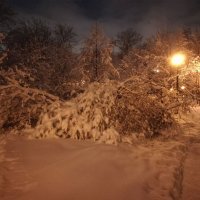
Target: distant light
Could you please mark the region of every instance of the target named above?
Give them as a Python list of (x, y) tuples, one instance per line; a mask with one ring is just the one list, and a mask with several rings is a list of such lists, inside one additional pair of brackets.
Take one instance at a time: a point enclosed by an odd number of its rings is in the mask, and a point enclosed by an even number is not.
[(158, 69), (154, 69), (154, 72), (159, 73), (161, 71)]
[(170, 88), (171, 93), (174, 89), (172, 88)]
[(161, 71), (158, 69), (155, 71), (158, 73)]
[(185, 86), (181, 86), (181, 88), (183, 91), (186, 87)]
[(178, 53), (174, 55), (173, 55), (171, 59), (171, 64), (175, 66), (179, 66), (185, 64), (185, 59), (186, 59), (184, 54)]

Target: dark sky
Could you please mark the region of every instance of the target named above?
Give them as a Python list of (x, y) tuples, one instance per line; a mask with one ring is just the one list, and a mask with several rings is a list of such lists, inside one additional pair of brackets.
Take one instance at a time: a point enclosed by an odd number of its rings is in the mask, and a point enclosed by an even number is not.
[(145, 36), (148, 36), (159, 29), (166, 29), (175, 27), (178, 25), (200, 25), (200, 0), (8, 0), (13, 7), (23, 16), (27, 17), (34, 16), (44, 17), (49, 23), (55, 23), (59, 22), (69, 24), (74, 26), (79, 35), (85, 35), (88, 31), (89, 27), (97, 20), (103, 23), (107, 33), (112, 36), (117, 32), (122, 30), (128, 27), (132, 27), (141, 33)]

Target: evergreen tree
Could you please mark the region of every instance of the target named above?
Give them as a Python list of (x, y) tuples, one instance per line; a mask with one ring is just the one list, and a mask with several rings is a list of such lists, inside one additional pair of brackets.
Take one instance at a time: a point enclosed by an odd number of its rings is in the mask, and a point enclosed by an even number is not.
[(81, 71), (84, 79), (88, 80), (89, 82), (96, 81), (102, 81), (106, 79), (110, 79), (115, 77), (119, 75), (112, 63), (112, 55), (113, 47), (110, 40), (106, 37), (102, 29), (99, 25), (96, 24), (92, 29), (89, 38), (85, 40), (83, 49), (82, 50), (80, 58)]

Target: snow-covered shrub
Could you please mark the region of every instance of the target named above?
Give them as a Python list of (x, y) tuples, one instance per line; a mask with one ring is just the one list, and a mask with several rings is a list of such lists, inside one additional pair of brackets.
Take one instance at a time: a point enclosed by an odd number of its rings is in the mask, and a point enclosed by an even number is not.
[(184, 75), (182, 79), (183, 84), (182, 85), (184, 86), (185, 98), (191, 98), (199, 104), (200, 100), (200, 56), (195, 56), (190, 59), (190, 62), (188, 62), (187, 67), (184, 71)]
[[(40, 115), (44, 111), (46, 106), (58, 100), (58, 98), (45, 92), (40, 90), (27, 87), (23, 85), (23, 82), (20, 82), (20, 79), (14, 79), (14, 77), (20, 78), (18, 77), (25, 75), (25, 73), (19, 70), (14, 72), (12, 71), (7, 71), (1, 70), (0, 73), (0, 106), (0, 128), (2, 131), (6, 131), (10, 129), (22, 129), (26, 127), (26, 125), (35, 126)], [(17, 76), (17, 73), (21, 74)]]
[[(121, 65), (121, 74), (122, 80), (132, 79), (137, 76), (140, 80), (139, 85), (143, 84), (146, 88), (146, 92), (156, 97), (161, 98), (163, 102), (162, 104), (172, 112), (179, 113), (183, 110), (187, 110), (193, 103), (193, 91), (198, 92), (196, 88), (198, 85), (197, 83), (198, 73), (191, 72), (190, 68), (195, 68), (196, 63), (190, 67), (190, 63), (193, 58), (192, 52), (187, 48), (188, 42), (182, 32), (172, 33), (164, 32), (160, 32), (148, 40), (143, 48), (133, 49), (130, 51), (128, 55), (123, 58)], [(171, 58), (173, 54), (179, 51), (185, 53), (187, 60), (187, 64), (180, 66), (178, 69), (171, 64)], [(178, 74), (179, 85), (178, 92), (177, 89), (177, 76)], [(138, 89), (138, 90), (145, 91), (142, 89)], [(133, 83), (137, 85), (139, 83)]]
[(170, 108), (170, 96), (165, 96), (164, 93), (168, 92), (161, 87), (157, 86), (149, 86), (148, 82), (146, 83), (139, 77), (132, 77), (132, 78), (122, 83), (118, 90), (118, 95), (116, 99), (114, 109), (115, 113), (115, 117), (118, 121), (119, 126), (118, 127), (118, 131), (123, 134), (130, 134), (134, 132), (138, 134), (142, 133), (147, 137), (151, 137), (160, 133), (164, 129), (168, 128), (174, 124), (173, 112)]
[(30, 86), (30, 87), (40, 89), (57, 96), (61, 98), (65, 95), (65, 88), (62, 86), (69, 81), (69, 73), (76, 64), (77, 60), (77, 55), (73, 51), (73, 47), (75, 34), (72, 27), (67, 26), (67, 27), (60, 25), (56, 26), (54, 30), (47, 25), (44, 21), (37, 19), (31, 19), (17, 24), (7, 35), (5, 42), (8, 49), (8, 56), (4, 65), (4, 69), (8, 69), (11, 68), (15, 70), (15, 66), (22, 71), (30, 72), (33, 81), (23, 79), (25, 80), (23, 81)]
[(55, 137), (59, 137), (79, 139), (92, 139), (108, 143), (118, 143), (125, 135), (142, 134), (148, 137), (158, 134), (164, 129), (169, 127), (174, 123), (171, 113), (156, 95), (148, 94), (146, 85), (142, 88), (130, 83), (128, 85), (126, 82), (120, 83), (116, 81), (109, 81), (105, 83), (91, 83), (84, 93), (69, 101), (54, 103), (47, 108), (46, 112), (42, 113), (35, 130), (31, 130), (32, 134), (37, 138)]
[(115, 102), (115, 98), (117, 90), (116, 83), (114, 82), (109, 82), (104, 84), (96, 83), (91, 84), (85, 92), (74, 99), (70, 101), (62, 102), (49, 106), (47, 112), (42, 115), (38, 123), (35, 132), (35, 137), (63, 137), (67, 138), (68, 137), (76, 139), (87, 139), (91, 138), (95, 140), (102, 140), (111, 143), (116, 143), (119, 139), (119, 135), (115, 128), (115, 124), (111, 117), (110, 118), (110, 113)]
[(78, 81), (71, 80), (67, 81), (68, 82), (62, 84), (58, 87), (57, 88), (57, 96), (61, 97), (64, 100), (69, 100), (76, 97), (80, 94), (84, 92), (87, 87), (87, 84), (83, 81)]

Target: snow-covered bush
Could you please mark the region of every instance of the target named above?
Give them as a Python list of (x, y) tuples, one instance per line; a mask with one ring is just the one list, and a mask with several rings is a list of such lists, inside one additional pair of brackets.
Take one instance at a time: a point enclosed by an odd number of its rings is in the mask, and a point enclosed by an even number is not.
[(60, 102), (54, 103), (47, 108), (46, 112), (42, 113), (35, 130), (31, 130), (31, 132), (36, 138), (57, 137), (80, 139), (92, 139), (109, 143), (116, 143), (120, 141), (124, 135), (142, 134), (148, 137), (158, 134), (164, 129), (173, 125), (174, 121), (172, 117), (171, 112), (155, 95), (148, 94), (146, 84), (143, 88), (135, 86), (133, 81), (128, 83), (126, 82), (120, 83), (116, 81), (109, 81), (104, 83), (92, 83), (85, 92), (72, 100), (64, 102)]
[(165, 94), (169, 92), (160, 86), (156, 85), (150, 85), (149, 82), (146, 82), (139, 77), (136, 76), (129, 79), (122, 83), (118, 90), (118, 95), (116, 99), (114, 108), (115, 112), (115, 116), (119, 123), (118, 130), (120, 133), (127, 134), (133, 133), (133, 132), (138, 134), (143, 133), (147, 137), (151, 137), (160, 133), (164, 129), (171, 127), (175, 122), (173, 118), (173, 108), (170, 107), (172, 102), (173, 94), (168, 94), (168, 96)]
[(18, 70), (14, 72), (11, 70), (7, 71), (1, 70), (0, 73), (0, 112), (0, 129), (3, 133), (3, 131), (7, 131), (11, 129), (24, 129), (28, 125), (35, 126), (40, 115), (45, 109), (46, 106), (58, 100), (58, 98), (45, 92), (41, 90), (31, 88), (24, 85), (23, 80), (20, 79), (20, 77), (29, 76), (25, 72)]
[(188, 92), (187, 93), (187, 98), (189, 97), (196, 101), (198, 104), (200, 101), (200, 58), (199, 56), (195, 56), (190, 59), (190, 62), (188, 62), (187, 67), (184, 72), (184, 75), (182, 77), (182, 81), (185, 88), (184, 87), (184, 91)]
[[(147, 92), (156, 96), (162, 97), (163, 103), (167, 107), (171, 107), (173, 112), (179, 113), (179, 111), (185, 110), (189, 108), (193, 103), (193, 90), (196, 93), (198, 85), (197, 82), (198, 77), (198, 73), (192, 72), (190, 68), (194, 68), (195, 63), (190, 67), (190, 63), (194, 60), (193, 55), (191, 51), (187, 49), (188, 42), (182, 32), (172, 33), (164, 32), (160, 32), (153, 37), (148, 40), (143, 48), (133, 49), (130, 51), (128, 55), (123, 58), (121, 65), (121, 76), (122, 80), (133, 79), (132, 77), (137, 76), (142, 82), (146, 88)], [(171, 58), (173, 54), (180, 51), (186, 55), (186, 64), (178, 67), (178, 69), (171, 64)], [(177, 89), (177, 76), (178, 74), (179, 85), (178, 92)], [(166, 100), (163, 100), (164, 96)]]
[(112, 108), (115, 102), (115, 98), (117, 90), (115, 81), (102, 84), (98, 83), (94, 83), (89, 86), (87, 90), (76, 98), (70, 101), (55, 103), (48, 107), (47, 112), (43, 113), (40, 119), (34, 132), (36, 137), (42, 138), (47, 137), (68, 137), (76, 139), (87, 139), (92, 138), (95, 140), (102, 140), (111, 143), (116, 143), (119, 139), (119, 135), (115, 128), (115, 124), (112, 120), (111, 115)]
[(4, 65), (4, 69), (8, 69), (11, 68), (15, 70), (15, 66), (22, 71), (27, 71), (30, 75), (31, 73), (32, 81), (28, 80), (23, 81), (30, 86), (30, 87), (40, 89), (60, 97), (61, 99), (65, 94), (65, 88), (62, 86), (68, 82), (69, 82), (69, 74), (72, 68), (76, 65), (77, 59), (77, 55), (73, 51), (73, 42), (75, 35), (72, 27), (67, 26), (67, 27), (59, 25), (55, 27), (55, 31), (51, 28), (44, 22), (38, 19), (32, 19), (17, 24), (7, 35), (5, 42), (8, 49), (8, 56)]

